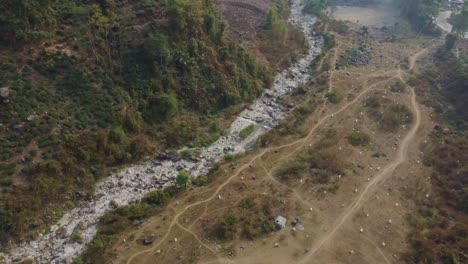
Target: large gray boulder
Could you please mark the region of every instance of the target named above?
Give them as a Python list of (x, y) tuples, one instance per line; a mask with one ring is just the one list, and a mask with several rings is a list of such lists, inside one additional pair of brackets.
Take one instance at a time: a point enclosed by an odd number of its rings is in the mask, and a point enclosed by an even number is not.
[(10, 88), (8, 87), (4, 87), (0, 88), (0, 101), (2, 101), (4, 103), (8, 103), (9, 101), (10, 92)]

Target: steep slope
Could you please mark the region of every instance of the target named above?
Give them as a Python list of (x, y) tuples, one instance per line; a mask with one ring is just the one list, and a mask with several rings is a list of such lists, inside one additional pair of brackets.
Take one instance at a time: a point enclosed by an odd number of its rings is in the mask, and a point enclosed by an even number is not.
[(226, 108), (254, 99), (271, 82), (271, 73), (267, 66), (257, 63), (255, 57), (239, 43), (225, 38), (226, 23), (217, 7), (210, 1), (195, 0), (143, 1), (56, 1), (39, 0), (26, 2), (8, 1), (1, 4), (4, 11), (1, 17), (0, 84), (2, 95), (0, 111), (0, 177), (3, 193), (0, 199), (0, 239), (23, 238), (33, 231), (39, 234), (44, 226), (57, 220), (61, 211), (75, 206), (78, 202), (91, 199), (93, 184), (118, 166), (139, 160), (159, 149), (187, 144), (195, 147), (210, 143), (222, 133), (223, 119), (231, 117), (233, 111), (225, 112)]

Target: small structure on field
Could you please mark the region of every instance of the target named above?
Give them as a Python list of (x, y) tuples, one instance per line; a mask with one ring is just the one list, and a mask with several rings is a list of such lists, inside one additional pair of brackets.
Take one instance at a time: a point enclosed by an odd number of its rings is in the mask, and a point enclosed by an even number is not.
[(286, 225), (286, 223), (287, 219), (281, 216), (278, 216), (275, 221), (275, 225), (277, 229), (283, 229)]

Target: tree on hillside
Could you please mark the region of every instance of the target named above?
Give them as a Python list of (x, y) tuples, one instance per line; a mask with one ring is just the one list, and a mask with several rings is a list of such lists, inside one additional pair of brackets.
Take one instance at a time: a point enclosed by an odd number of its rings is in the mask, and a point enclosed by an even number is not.
[(282, 45), (286, 42), (288, 35), (288, 27), (287, 22), (282, 19), (280, 19), (278, 15), (278, 11), (276, 5), (274, 5), (270, 10), (267, 15), (267, 18), (264, 27), (266, 30), (270, 31), (271, 34), (273, 34), (274, 38), (275, 45)]
[(269, 11), (267, 15), (267, 18), (264, 27), (266, 29), (272, 29), (274, 24), (277, 20), (278, 19), (277, 10), (276, 6), (273, 6)]
[(464, 6), (462, 10), (459, 14), (454, 15), (453, 19), (453, 31), (461, 35), (468, 31), (468, 2), (465, 2)]
[(408, 19), (412, 23), (414, 27), (418, 30), (429, 32), (433, 31), (433, 19), (438, 15), (441, 2), (441, 0), (397, 0), (397, 3), (401, 11), (402, 15)]
[(150, 102), (149, 108), (146, 114), (146, 120), (152, 122), (169, 120), (173, 118), (177, 115), (179, 108), (179, 103), (176, 95), (172, 94), (163, 94), (154, 97)]
[(189, 184), (190, 178), (190, 173), (186, 170), (180, 170), (176, 178), (176, 185), (181, 188), (185, 188)]
[(2, 0), (0, 3), (0, 41), (6, 43), (13, 44), (19, 41), (33, 41), (47, 35), (51, 27), (55, 25), (55, 17), (50, 0)]
[(158, 62), (159, 65), (167, 65), (171, 60), (171, 51), (168, 37), (166, 34), (155, 32), (150, 32), (146, 41), (144, 45), (146, 53), (154, 60)]
[(457, 35), (453, 33), (451, 33), (446, 36), (445, 47), (446, 52), (450, 52), (455, 46), (457, 39)]

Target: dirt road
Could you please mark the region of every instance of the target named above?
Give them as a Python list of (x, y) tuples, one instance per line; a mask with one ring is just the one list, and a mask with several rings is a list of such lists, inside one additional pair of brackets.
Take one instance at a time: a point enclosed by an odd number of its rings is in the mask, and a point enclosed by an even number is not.
[[(401, 69), (398, 69), (396, 77), (403, 81), (408, 88), (410, 88), (411, 94), (411, 103), (413, 112), (415, 116), (415, 121), (411, 129), (401, 143), (396, 159), (388, 165), (368, 183), (358, 197), (358, 198), (353, 201), (352, 205), (345, 210), (332, 226), (331, 230), (318, 239), (318, 241), (304, 257), (299, 263), (312, 263), (311, 258), (324, 244), (332, 239), (336, 233), (347, 221), (350, 217), (356, 213), (363, 203), (375, 190), (380, 183), (392, 175), (393, 171), (401, 164), (406, 161), (407, 157), (408, 148), (411, 142), (414, 138), (421, 124), (421, 113), (416, 99), (416, 95), (413, 89), (407, 85), (403, 78)], [(410, 71), (414, 68), (416, 59), (428, 50), (422, 49), (410, 58)]]

